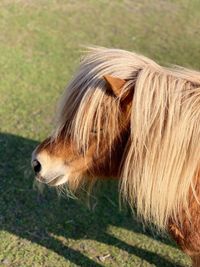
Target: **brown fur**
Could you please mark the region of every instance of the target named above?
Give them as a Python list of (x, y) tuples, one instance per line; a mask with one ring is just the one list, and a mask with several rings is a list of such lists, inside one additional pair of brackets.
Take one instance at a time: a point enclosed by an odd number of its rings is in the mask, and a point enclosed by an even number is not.
[[(175, 240), (181, 249), (192, 258), (196, 265), (193, 266), (200, 266), (200, 209), (199, 204), (194, 196), (192, 192), (192, 190), (190, 190), (189, 197), (189, 210), (190, 212), (189, 217), (185, 210), (184, 209), (180, 215), (181, 220), (180, 224), (169, 222), (169, 232)], [(200, 194), (199, 177), (197, 179), (196, 189), (196, 193), (199, 198), (200, 198)]]

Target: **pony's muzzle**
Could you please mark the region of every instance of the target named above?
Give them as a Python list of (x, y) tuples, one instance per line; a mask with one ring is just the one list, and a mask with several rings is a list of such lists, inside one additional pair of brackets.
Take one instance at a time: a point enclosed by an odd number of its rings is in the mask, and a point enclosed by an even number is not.
[(56, 186), (62, 184), (66, 182), (69, 174), (69, 169), (62, 159), (55, 157), (50, 154), (46, 150), (38, 151), (38, 147), (33, 151), (32, 155), (31, 164), (33, 169), (35, 173), (35, 179), (40, 182), (43, 183), (47, 184), (51, 186)]

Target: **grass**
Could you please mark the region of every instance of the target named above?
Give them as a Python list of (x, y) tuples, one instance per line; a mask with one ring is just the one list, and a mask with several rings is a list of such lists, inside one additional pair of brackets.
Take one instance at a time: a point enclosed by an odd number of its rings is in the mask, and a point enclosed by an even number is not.
[[(170, 63), (200, 69), (199, 52), (200, 54), (199, 15), (200, 4), (198, 0), (144, 0), (140, 1), (122, 0), (111, 1), (105, 0), (68, 1), (50, 0), (2, 0), (0, 6), (0, 143), (0, 266), (59, 266), (143, 266), (169, 267), (176, 266), (190, 266), (190, 260), (167, 238), (161, 238), (144, 229), (127, 210), (120, 211), (118, 206), (117, 185), (110, 183), (104, 185), (94, 211), (90, 210), (78, 201), (56, 196), (56, 191), (45, 188), (42, 197), (33, 187), (33, 176), (30, 166), (30, 156), (34, 147), (50, 133), (56, 102), (79, 62), (81, 51), (80, 45), (88, 45), (92, 44), (138, 51), (162, 63)], [(97, 199), (92, 199), (95, 204)]]

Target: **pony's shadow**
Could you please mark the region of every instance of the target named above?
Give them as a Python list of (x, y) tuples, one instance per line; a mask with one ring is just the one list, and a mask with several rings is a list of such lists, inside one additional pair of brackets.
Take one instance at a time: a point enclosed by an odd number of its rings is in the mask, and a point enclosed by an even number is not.
[[(78, 240), (84, 238), (98, 241), (105, 244), (114, 246), (127, 252), (137, 256), (158, 267), (163, 266), (167, 267), (180, 266), (163, 257), (156, 253), (130, 245), (123, 241), (107, 233), (107, 226), (112, 225), (150, 236), (157, 239), (157, 237), (152, 236), (151, 232), (145, 232), (141, 224), (136, 223), (128, 211), (121, 213), (117, 205), (116, 186), (110, 185), (102, 191), (98, 204), (94, 213), (76, 201), (57, 197), (54, 191), (48, 189), (42, 197), (38, 197), (38, 192), (33, 190), (33, 176), (30, 167), (30, 156), (33, 149), (37, 144), (35, 141), (12, 135), (0, 133), (0, 176), (1, 180), (0, 187), (0, 229), (4, 230), (41, 245), (53, 251), (79, 266), (103, 266), (102, 262), (94, 261), (86, 256), (79, 250), (68, 247), (56, 238), (56, 236), (63, 236), (67, 238)], [(171, 246), (175, 246), (172, 242), (166, 238), (158, 240)]]

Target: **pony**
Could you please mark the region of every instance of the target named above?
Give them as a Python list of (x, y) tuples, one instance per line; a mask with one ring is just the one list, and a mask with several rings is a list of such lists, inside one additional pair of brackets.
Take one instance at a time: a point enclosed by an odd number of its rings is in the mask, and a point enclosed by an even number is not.
[(199, 184), (200, 178), (200, 72), (176, 66), (168, 67), (161, 66), (152, 60), (139, 54), (118, 49), (91, 47), (83, 58), (77, 71), (62, 96), (57, 109), (54, 129), (49, 137), (40, 144), (34, 151), (32, 155), (32, 165), (36, 175), (36, 179), (51, 186), (58, 186), (66, 185), (73, 192), (77, 192), (86, 184), (89, 191), (97, 181), (112, 178), (118, 179), (120, 195), (132, 208), (137, 210), (137, 215), (147, 223), (153, 223), (158, 229), (169, 233), (185, 253), (191, 257), (194, 267), (200, 266), (200, 208), (199, 204), (200, 190)]

